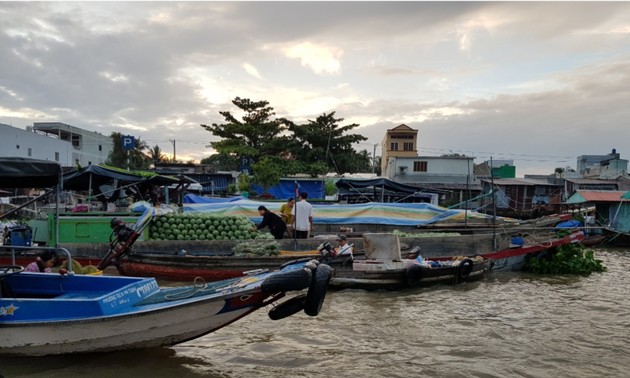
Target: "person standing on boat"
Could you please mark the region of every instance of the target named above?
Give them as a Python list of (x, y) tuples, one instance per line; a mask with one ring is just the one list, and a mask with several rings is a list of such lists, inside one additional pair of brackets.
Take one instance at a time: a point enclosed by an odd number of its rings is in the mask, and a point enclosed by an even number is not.
[(287, 229), (290, 236), (292, 236), (292, 232), (293, 216), (292, 211), (295, 204), (295, 200), (292, 197), (288, 199), (286, 203), (281, 206), (280, 211), (280, 215), (284, 221), (287, 226)]
[(258, 230), (265, 227), (269, 228), (271, 233), (275, 239), (282, 239), (287, 228), (285, 223), (280, 216), (270, 211), (264, 206), (259, 206), (258, 211), (259, 215), (263, 217), (260, 224), (256, 225), (255, 230)]
[(353, 252), (352, 245), (348, 244), (346, 235), (344, 234), (338, 234), (336, 241), (339, 243), (339, 247), (336, 250), (336, 255), (337, 257), (342, 256), (348, 256), (353, 259)]
[(300, 199), (295, 205), (292, 210), (293, 220), (293, 227), (295, 231), (295, 237), (298, 239), (304, 239), (308, 238), (313, 226), (313, 208), (311, 204), (307, 201), (308, 195), (305, 191), (300, 194)]
[(47, 251), (41, 252), (35, 261), (27, 265), (24, 271), (29, 272), (52, 273), (52, 267), (57, 263), (58, 257), (56, 253), (52, 251)]

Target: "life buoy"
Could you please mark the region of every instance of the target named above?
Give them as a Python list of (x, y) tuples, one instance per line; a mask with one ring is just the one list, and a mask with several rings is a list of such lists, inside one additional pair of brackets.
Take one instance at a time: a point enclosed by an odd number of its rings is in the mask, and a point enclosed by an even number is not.
[(304, 311), (308, 316), (317, 316), (321, 310), (333, 271), (331, 267), (325, 264), (321, 264), (315, 269), (314, 274), (313, 281), (310, 286), (306, 297)]
[(457, 275), (459, 280), (466, 280), (470, 275), (473, 269), (473, 262), (471, 259), (467, 258), (462, 260), (459, 264), (457, 271)]
[(264, 279), (263, 283), (261, 285), (261, 291), (266, 294), (272, 294), (281, 292), (301, 290), (310, 287), (313, 279), (313, 274), (311, 270), (307, 268), (300, 268), (282, 272), (275, 273)]
[(404, 282), (409, 286), (413, 286), (417, 284), (421, 281), (422, 277), (422, 268), (420, 265), (414, 264), (413, 265), (407, 268), (404, 273)]
[(274, 307), (268, 314), (271, 320), (279, 320), (290, 316), (304, 309), (305, 303), (306, 294), (302, 294), (292, 298)]

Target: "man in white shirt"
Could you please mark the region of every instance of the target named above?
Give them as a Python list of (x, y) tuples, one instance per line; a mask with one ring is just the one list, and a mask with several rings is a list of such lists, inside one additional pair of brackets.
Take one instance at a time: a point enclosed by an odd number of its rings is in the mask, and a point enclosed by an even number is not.
[(294, 207), (292, 211), (293, 219), (293, 227), (295, 231), (295, 237), (299, 239), (304, 239), (308, 238), (313, 226), (313, 209), (311, 204), (306, 200), (308, 196), (306, 192), (302, 192), (300, 195), (300, 200), (296, 202)]
[(348, 256), (353, 259), (353, 252), (352, 245), (348, 244), (346, 235), (342, 234), (338, 234), (337, 239), (335, 239), (339, 242), (339, 246), (336, 250), (337, 253), (336, 256)]

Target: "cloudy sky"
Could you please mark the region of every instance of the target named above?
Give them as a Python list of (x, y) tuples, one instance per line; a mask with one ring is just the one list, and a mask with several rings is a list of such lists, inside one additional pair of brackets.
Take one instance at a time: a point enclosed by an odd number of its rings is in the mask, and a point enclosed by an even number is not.
[(454, 153), (476, 156), (476, 164), (491, 159), (514, 159), (518, 175), (552, 173), (555, 167), (575, 167), (577, 155), (609, 153), (615, 147), (623, 159), (630, 159), (630, 2), (314, 2), (0, 2), (0, 122), (24, 129), (35, 122), (61, 122), (107, 135), (114, 131), (136, 136), (172, 155), (175, 139), (177, 159), (198, 160), (213, 153), (206, 144), (217, 139), (199, 124), (224, 123), (219, 111), (236, 111), (230, 101), (236, 97), (268, 101), (279, 117), (287, 117), (299, 123), (333, 111), (347, 123), (361, 124), (356, 131), (369, 139), (356, 147), (370, 151), (382, 141), (385, 131), (402, 123), (419, 130), (419, 154), (431, 156)]

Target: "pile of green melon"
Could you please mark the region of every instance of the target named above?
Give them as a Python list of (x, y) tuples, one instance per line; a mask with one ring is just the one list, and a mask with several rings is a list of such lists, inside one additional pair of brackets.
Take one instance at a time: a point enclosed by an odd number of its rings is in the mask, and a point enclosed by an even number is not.
[(219, 215), (204, 213), (185, 213), (181, 214), (168, 214), (155, 217), (149, 227), (149, 238), (152, 240), (235, 240), (268, 239), (271, 234), (253, 231), (254, 225), (246, 216)]

